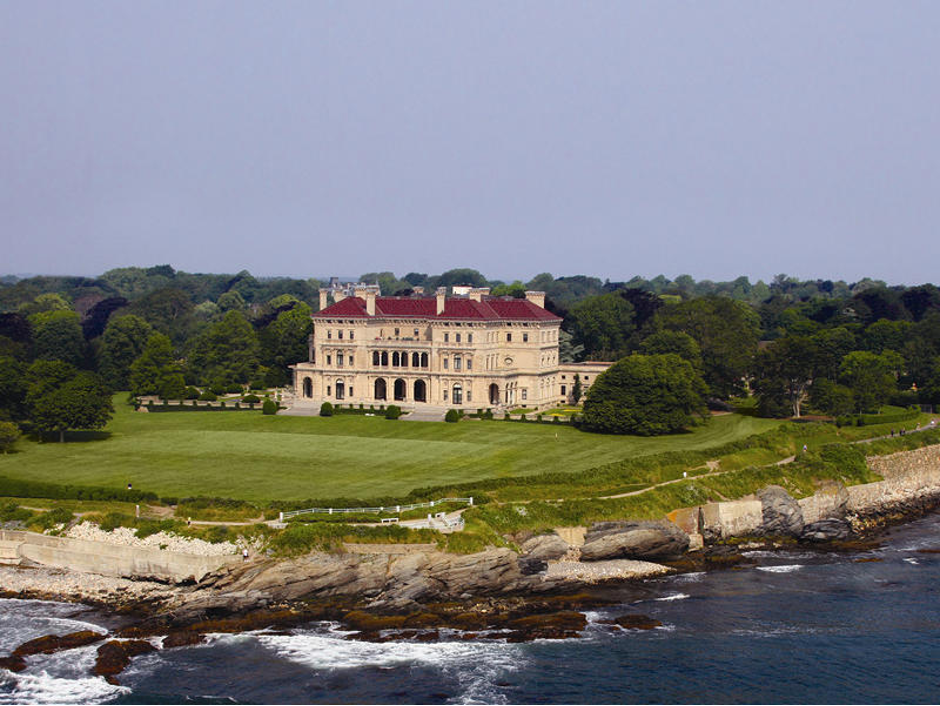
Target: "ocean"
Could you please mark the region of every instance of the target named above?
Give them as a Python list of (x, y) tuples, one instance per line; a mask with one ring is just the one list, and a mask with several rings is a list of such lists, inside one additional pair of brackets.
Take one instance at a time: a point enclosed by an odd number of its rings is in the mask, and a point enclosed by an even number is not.
[[(934, 514), (888, 532), (878, 549), (848, 553), (829, 553), (804, 550), (750, 553), (757, 566), (682, 575), (603, 589), (617, 604), (587, 613), (591, 623), (581, 639), (512, 644), (496, 641), (467, 641), (454, 634), (437, 643), (403, 641), (378, 644), (349, 640), (335, 624), (313, 624), (294, 630), (211, 636), (208, 644), (161, 651), (137, 657), (115, 687), (90, 674), (97, 645), (28, 660), (28, 670), (17, 675), (0, 669), (0, 703), (585, 703), (935, 703), (940, 701), (940, 554), (922, 551), (940, 548), (940, 514)], [(110, 627), (113, 623), (106, 614), (80, 606), (42, 601), (0, 600), (0, 652), (7, 653), (23, 641), (48, 633)], [(662, 621), (662, 627), (647, 631), (614, 629), (600, 621), (626, 613), (640, 613)]]

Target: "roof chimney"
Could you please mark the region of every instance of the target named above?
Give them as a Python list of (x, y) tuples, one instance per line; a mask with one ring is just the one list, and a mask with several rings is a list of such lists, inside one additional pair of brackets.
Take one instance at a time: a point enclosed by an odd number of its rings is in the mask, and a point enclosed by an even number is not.
[(362, 283), (355, 285), (354, 290), (354, 296), (360, 298), (364, 300), (366, 299), (366, 294), (368, 290), (368, 286)]
[(346, 294), (344, 289), (341, 288), (333, 290), (333, 297), (335, 303), (339, 303), (346, 298)]
[(375, 285), (364, 288), (367, 315), (374, 316), (376, 311), (376, 299), (379, 292), (379, 285)]
[(319, 288), (319, 310), (321, 311), (328, 306), (328, 294), (330, 290), (327, 288)]
[(436, 297), (437, 305), (436, 309), (437, 315), (441, 315), (444, 311), (446, 302), (447, 287), (438, 287), (436, 290)]
[(489, 287), (485, 287), (481, 288), (474, 288), (470, 289), (469, 293), (469, 297), (471, 300), (479, 302), (482, 301), (482, 297), (489, 295), (490, 289)]
[(526, 291), (525, 294), (526, 300), (535, 305), (541, 308), (544, 308), (545, 302), (545, 291)]
[(417, 296), (423, 296), (424, 294), (424, 287), (419, 285), (414, 285), (412, 288), (413, 294)]

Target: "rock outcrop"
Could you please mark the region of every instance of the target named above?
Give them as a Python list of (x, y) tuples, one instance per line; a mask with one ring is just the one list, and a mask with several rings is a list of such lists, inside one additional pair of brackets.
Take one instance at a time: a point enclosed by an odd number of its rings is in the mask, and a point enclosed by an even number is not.
[(548, 561), (557, 560), (561, 558), (568, 552), (569, 546), (557, 533), (543, 535), (537, 535), (524, 542), (520, 548), (521, 552), (518, 559), (520, 569), (526, 576), (546, 570)]
[(802, 534), (804, 525), (803, 513), (799, 503), (782, 487), (775, 485), (769, 485), (757, 493), (762, 505), (762, 518), (761, 533), (770, 536), (779, 536), (798, 537)]
[(801, 539), (805, 541), (818, 542), (822, 542), (848, 539), (852, 531), (851, 526), (847, 520), (836, 518), (828, 518), (810, 524), (805, 526), (801, 535)]
[(689, 545), (689, 536), (670, 522), (600, 522), (593, 525), (586, 534), (584, 544), (581, 548), (581, 560), (586, 561), (593, 561), (624, 558), (633, 559), (659, 559), (679, 556), (687, 550)]

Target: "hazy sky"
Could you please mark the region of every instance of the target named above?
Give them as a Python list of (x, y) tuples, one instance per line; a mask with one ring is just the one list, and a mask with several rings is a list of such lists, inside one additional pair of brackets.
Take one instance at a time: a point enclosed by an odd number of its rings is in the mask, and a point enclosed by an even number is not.
[(557, 2), (405, 1), (341, 2), (119, 2), (3, 0), (0, 11), (0, 272), (97, 274), (115, 266), (169, 264), (190, 271), (230, 271), (307, 276), (382, 270), (436, 272), (459, 266), (475, 267), (491, 277), (526, 279), (542, 271), (626, 279), (636, 274), (712, 278), (792, 276), (857, 279), (867, 275), (898, 283), (937, 282), (940, 206), (940, 2)]

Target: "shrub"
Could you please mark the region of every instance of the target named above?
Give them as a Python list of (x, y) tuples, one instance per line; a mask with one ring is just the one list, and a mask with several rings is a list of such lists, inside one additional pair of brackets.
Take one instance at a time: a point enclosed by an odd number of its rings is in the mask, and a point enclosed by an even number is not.
[(401, 408), (396, 405), (389, 405), (385, 412), (385, 419), (395, 420), (401, 416)]
[(320, 409), (320, 417), (329, 417), (333, 416), (334, 411), (333, 406), (330, 402), (323, 402)]
[(242, 397), (241, 402), (249, 404), (259, 403), (262, 399), (260, 397), (254, 394), (249, 394)]
[(210, 390), (205, 390), (200, 394), (198, 399), (202, 401), (215, 401), (218, 399), (217, 394)]
[(221, 395), (226, 393), (226, 386), (222, 383), (216, 382), (210, 386), (209, 390), (216, 395)]
[(200, 396), (200, 392), (195, 386), (190, 386), (185, 389), (183, 397), (188, 400), (197, 400)]
[(67, 525), (72, 521), (74, 517), (73, 513), (63, 508), (55, 508), (54, 510), (39, 514), (33, 522), (44, 530), (50, 529), (60, 524)]
[(543, 420), (543, 416), (542, 414), (538, 414), (536, 418), (537, 423), (541, 423)]
[(503, 413), (505, 414), (504, 415), (503, 419), (506, 421), (510, 421), (511, 418), (509, 412), (507, 411)]
[(528, 421), (527, 420), (526, 414), (524, 413), (520, 415), (520, 417), (519, 421), (524, 422)]
[(235, 394), (243, 392), (243, 386), (238, 383), (230, 383), (226, 385), (225, 392), (228, 393)]
[(277, 404), (270, 399), (265, 399), (262, 408), (262, 413), (265, 415), (275, 415), (277, 411)]
[(445, 422), (451, 423), (455, 423), (459, 421), (460, 417), (459, 413), (455, 409), (451, 409), (446, 412), (445, 418)]
[(6, 454), (14, 445), (17, 440), (20, 436), (20, 431), (17, 425), (11, 422), (4, 421), (0, 421), (0, 452)]
[(220, 401), (219, 406), (221, 408), (225, 408), (226, 406), (226, 404), (224, 400), (222, 401)]
[(197, 407), (198, 406), (197, 401), (197, 399), (193, 399), (191, 402), (191, 406), (193, 407)]
[(484, 412), (484, 413), (482, 417), (483, 419), (488, 420), (492, 420), (494, 417), (492, 410), (488, 409)]

